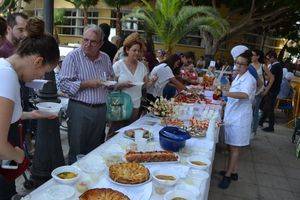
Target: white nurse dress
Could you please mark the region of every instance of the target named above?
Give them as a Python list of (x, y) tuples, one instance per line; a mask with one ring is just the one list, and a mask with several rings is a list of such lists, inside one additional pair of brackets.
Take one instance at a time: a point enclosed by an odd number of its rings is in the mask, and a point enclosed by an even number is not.
[(256, 90), (256, 81), (254, 77), (247, 70), (242, 76), (238, 75), (237, 76), (232, 83), (231, 87), (229, 92), (242, 92), (247, 94), (249, 98), (247, 99), (237, 99), (228, 97), (228, 100), (226, 105), (224, 118), (225, 130), (225, 143), (229, 145), (236, 146), (244, 146), (249, 145), (251, 132), (252, 114), (252, 103), (254, 99)]

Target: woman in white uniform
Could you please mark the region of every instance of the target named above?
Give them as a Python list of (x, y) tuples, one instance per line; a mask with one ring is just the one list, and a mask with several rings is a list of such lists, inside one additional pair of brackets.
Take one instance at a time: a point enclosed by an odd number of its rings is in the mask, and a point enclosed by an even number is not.
[(232, 83), (231, 87), (229, 92), (223, 92), (224, 96), (227, 96), (228, 98), (227, 104), (225, 110), (224, 122), (225, 126), (225, 143), (229, 146), (230, 154), (228, 165), (226, 170), (220, 172), (223, 176), (223, 178), (219, 185), (220, 188), (225, 189), (229, 187), (231, 180), (237, 180), (238, 178), (237, 171), (239, 154), (241, 149), (241, 147), (249, 145), (251, 131), (252, 115), (252, 104), (255, 96), (256, 88), (256, 81), (254, 77), (249, 73), (248, 68), (251, 61), (251, 57), (252, 55), (251, 51), (248, 50), (237, 57), (236, 64), (238, 74)]

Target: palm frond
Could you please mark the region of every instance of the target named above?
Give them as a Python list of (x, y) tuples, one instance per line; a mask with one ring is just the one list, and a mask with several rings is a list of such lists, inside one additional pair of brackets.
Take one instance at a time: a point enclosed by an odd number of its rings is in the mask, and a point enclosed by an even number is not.
[(192, 7), (194, 6), (184, 6), (185, 1), (179, 0), (157, 0), (155, 6), (152, 5), (145, 0), (140, 0), (144, 3), (144, 7), (139, 7), (133, 10), (130, 14), (125, 17), (125, 20), (132, 17), (142, 20), (147, 28), (147, 30), (157, 34), (158, 37), (162, 40), (164, 44), (169, 50), (176, 44), (184, 37), (191, 32), (198, 30), (203, 30), (207, 31), (213, 35), (213, 37), (219, 37), (228, 31), (229, 25), (227, 21), (221, 17), (218, 11), (212, 7), (204, 6)]

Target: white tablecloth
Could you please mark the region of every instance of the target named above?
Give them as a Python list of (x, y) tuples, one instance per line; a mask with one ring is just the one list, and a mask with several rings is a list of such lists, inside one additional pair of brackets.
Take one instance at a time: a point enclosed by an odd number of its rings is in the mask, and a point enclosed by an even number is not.
[[(133, 127), (142, 127), (148, 130), (154, 134), (154, 144), (156, 145), (156, 149), (160, 149), (159, 140), (159, 130), (163, 127), (159, 124), (160, 120), (156, 118), (146, 115), (135, 122), (129, 126), (122, 129), (120, 131), (118, 134), (91, 152), (86, 156), (100, 157), (110, 153), (117, 152), (121, 152), (125, 153), (126, 149), (126, 145), (133, 141), (124, 137), (122, 130), (129, 129)], [(100, 187), (110, 187), (118, 190), (124, 193), (129, 195), (130, 198), (141, 200), (142, 199), (149, 200), (147, 199), (156, 200), (160, 200), (164, 197), (155, 193), (157, 192), (152, 191), (152, 182), (149, 183), (142, 186), (134, 187), (129, 187), (119, 186), (110, 182), (106, 173), (99, 178), (99, 181), (92, 185), (93, 188)], [(211, 123), (210, 127), (209, 127), (205, 138), (192, 138), (186, 141), (186, 149), (193, 149), (193, 154), (197, 154), (199, 152), (206, 155), (210, 159), (211, 163), (213, 163), (215, 151), (215, 146), (218, 140), (218, 136), (219, 130), (215, 125), (215, 123)], [(52, 179), (47, 182), (29, 194), (25, 199), (40, 200), (47, 199), (47, 197), (43, 196), (50, 187), (59, 183), (57, 183)], [(186, 162), (186, 158), (183, 154), (180, 157), (180, 162), (175, 164), (154, 164), (146, 165), (150, 170), (169, 167), (172, 168), (172, 167), (189, 166)], [(210, 184), (210, 178), (208, 178), (205, 183), (202, 184), (200, 190), (200, 196), (196, 199), (201, 199), (206, 200), (208, 196)], [(76, 186), (77, 185), (71, 185), (76, 191), (76, 196), (71, 199), (77, 199), (80, 194), (76, 189)], [(211, 175), (212, 164), (207, 171)], [(138, 194), (143, 194), (144, 196), (143, 198)], [(149, 194), (149, 197), (145, 196), (144, 194)], [(78, 165), (76, 162), (74, 165)], [(131, 196), (132, 193), (135, 196)]]

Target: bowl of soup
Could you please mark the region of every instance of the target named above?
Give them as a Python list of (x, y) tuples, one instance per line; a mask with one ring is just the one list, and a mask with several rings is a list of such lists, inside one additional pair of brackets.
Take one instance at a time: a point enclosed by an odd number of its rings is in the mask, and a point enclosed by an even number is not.
[(80, 175), (80, 171), (77, 167), (73, 166), (62, 166), (57, 168), (52, 171), (51, 175), (54, 179), (56, 181), (63, 184), (72, 184), (78, 181)]
[(173, 190), (168, 192), (164, 195), (164, 196), (163, 200), (196, 200), (196, 197), (191, 193), (187, 191), (183, 190)]

